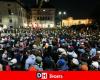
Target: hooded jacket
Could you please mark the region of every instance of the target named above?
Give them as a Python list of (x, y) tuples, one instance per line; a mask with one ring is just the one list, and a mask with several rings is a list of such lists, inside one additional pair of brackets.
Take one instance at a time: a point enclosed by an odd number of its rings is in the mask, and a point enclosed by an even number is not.
[(31, 66), (35, 65), (36, 58), (35, 55), (31, 54), (33, 55), (29, 55), (29, 56), (26, 60), (25, 64), (25, 68), (26, 70)]

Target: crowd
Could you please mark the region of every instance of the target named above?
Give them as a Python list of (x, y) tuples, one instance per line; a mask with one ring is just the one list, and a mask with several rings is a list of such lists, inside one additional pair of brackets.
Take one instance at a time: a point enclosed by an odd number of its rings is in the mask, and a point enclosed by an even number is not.
[(43, 30), (39, 29), (41, 30), (35, 30), (31, 32), (19, 33), (7, 35), (2, 35), (0, 39), (0, 71), (34, 71), (41, 70), (39, 71), (45, 70), (64, 71), (80, 71), (97, 70), (95, 71), (100, 70), (100, 37), (95, 37), (95, 39), (92, 35), (90, 38), (85, 36), (84, 35), (79, 33), (73, 34), (69, 33), (66, 29), (58, 30)]

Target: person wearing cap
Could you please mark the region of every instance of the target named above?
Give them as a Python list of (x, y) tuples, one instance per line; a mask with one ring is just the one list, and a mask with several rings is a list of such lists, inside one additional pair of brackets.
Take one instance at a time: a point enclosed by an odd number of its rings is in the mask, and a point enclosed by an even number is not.
[(67, 71), (69, 68), (66, 61), (62, 58), (58, 60), (56, 64), (57, 64), (57, 70), (60, 71)]
[(75, 71), (79, 70), (80, 63), (79, 63), (78, 59), (74, 58), (71, 60), (71, 62), (69, 66), (70, 70)]
[(92, 62), (90, 66), (90, 70), (95, 71), (99, 70), (100, 66), (98, 62), (96, 61), (92, 61)]

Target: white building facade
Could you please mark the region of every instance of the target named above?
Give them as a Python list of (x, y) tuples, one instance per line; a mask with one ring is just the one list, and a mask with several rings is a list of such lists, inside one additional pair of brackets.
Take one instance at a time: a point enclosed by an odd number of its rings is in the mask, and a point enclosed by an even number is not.
[(0, 3), (0, 27), (5, 27), (10, 28), (8, 27), (12, 28), (10, 27), (14, 28), (25, 27), (27, 26), (27, 18), (26, 11), (23, 7), (19, 2), (12, 0), (14, 1), (8, 0), (1, 0)]
[(33, 28), (51, 28), (55, 27), (55, 9), (51, 8), (34, 8), (30, 11), (32, 11), (32, 18), (30, 24), (31, 24)]

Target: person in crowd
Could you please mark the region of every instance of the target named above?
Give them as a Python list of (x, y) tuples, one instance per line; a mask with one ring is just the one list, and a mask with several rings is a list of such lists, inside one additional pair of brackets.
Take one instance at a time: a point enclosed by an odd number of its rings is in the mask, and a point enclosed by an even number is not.
[(57, 65), (57, 70), (60, 71), (67, 71), (69, 68), (67, 64), (67, 62), (64, 58), (60, 58), (59, 60), (58, 58)]
[(42, 57), (38, 56), (36, 58), (36, 64), (34, 66), (36, 70), (43, 71), (43, 68)]
[(95, 43), (91, 42), (91, 47), (90, 54), (91, 58), (95, 57), (96, 56), (96, 52)]
[(88, 64), (85, 62), (81, 62), (80, 69), (80, 71), (88, 71), (89, 69)]
[(80, 63), (78, 59), (74, 58), (73, 58), (70, 63), (70, 68), (69, 66), (70, 70), (75, 71), (79, 71), (80, 69)]
[(36, 62), (36, 57), (32, 52), (31, 50), (30, 52), (27, 59), (26, 59), (25, 64), (25, 68), (27, 71), (30, 66), (34, 66)]
[[(99, 36), (94, 33), (93, 34), (87, 33), (82, 33), (78, 31), (74, 32), (65, 28), (60, 28), (62, 29), (35, 29), (31, 31), (27, 29), (27, 31), (25, 30), (22, 31), (22, 33), (18, 32), (10, 33), (12, 34), (7, 33), (6, 35), (1, 35), (0, 40), (0, 71), (24, 70), (27, 71), (34, 71), (41, 70), (39, 71), (47, 70), (66, 71), (80, 71), (97, 70), (95, 71), (100, 70), (100, 41)], [(97, 35), (98, 37), (96, 37)]]
[(98, 71), (100, 68), (100, 66), (98, 62), (96, 61), (92, 61), (91, 65), (90, 66), (90, 70), (94, 71)]

